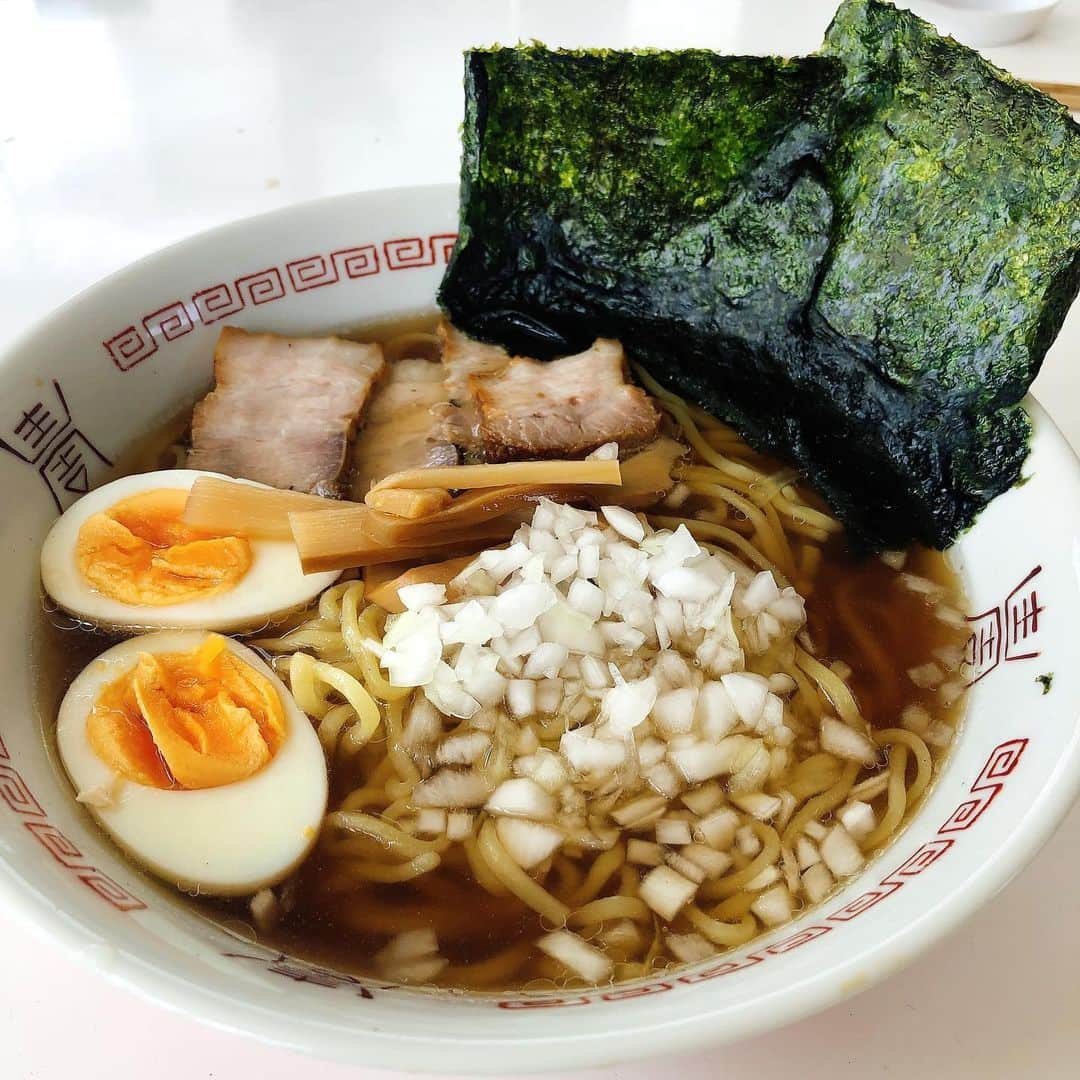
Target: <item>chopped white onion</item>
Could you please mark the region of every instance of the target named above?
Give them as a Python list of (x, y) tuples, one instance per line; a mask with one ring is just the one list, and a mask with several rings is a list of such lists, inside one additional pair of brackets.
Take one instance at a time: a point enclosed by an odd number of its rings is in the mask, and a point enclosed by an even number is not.
[(438, 943), (433, 930), (419, 929), (401, 932), (376, 953), (374, 959), (376, 967), (383, 977), (403, 982), (423, 983), (433, 980), (447, 964), (446, 960), (437, 956)]
[(425, 696), (415, 694), (405, 719), (402, 734), (402, 742), (405, 747), (412, 748), (435, 741), (442, 732), (442, 720), (437, 709)]
[(530, 724), (519, 725), (514, 745), (514, 752), (519, 755), (526, 755), (533, 754), (540, 748), (540, 740), (534, 728)]
[(578, 935), (568, 930), (559, 930), (548, 934), (536, 943), (539, 949), (591, 983), (596, 984), (602, 983), (610, 977), (613, 967), (613, 962), (604, 952), (591, 945)]
[(661, 762), (649, 768), (644, 775), (646, 782), (661, 795), (668, 799), (673, 798), (678, 795), (685, 785), (682, 779), (673, 767), (668, 762)]
[(786, 696), (796, 690), (797, 684), (793, 677), (783, 672), (778, 672), (769, 677), (768, 683), (770, 692), (781, 697)]
[(514, 759), (511, 766), (514, 776), (523, 777), (532, 777), (538, 763), (536, 755), (530, 754), (518, 756)]
[(695, 721), (699, 726), (702, 733), (707, 739), (718, 741), (732, 732), (738, 723), (738, 717), (733, 702), (721, 682), (710, 680), (702, 686), (697, 699)]
[(477, 645), (484, 645), (503, 634), (503, 626), (499, 621), (493, 618), (477, 600), (470, 600), (458, 609), (451, 619), (439, 627), (443, 644), (453, 644), (457, 643)]
[(599, 619), (603, 613), (605, 597), (603, 591), (597, 586), (591, 582), (579, 577), (572, 582), (567, 593), (567, 601), (575, 610), (593, 620)]
[(766, 695), (764, 706), (756, 728), (759, 733), (773, 735), (784, 726), (784, 708), (782, 699), (771, 692)]
[(581, 579), (595, 579), (599, 576), (601, 554), (598, 546), (581, 546), (578, 552), (578, 574)]
[(586, 685), (592, 689), (604, 689), (611, 685), (611, 679), (606, 665), (595, 656), (587, 655), (581, 657), (580, 662), (581, 675)]
[(574, 578), (578, 571), (578, 560), (576, 554), (567, 554), (554, 560), (550, 569), (550, 578), (553, 584), (558, 584)]
[(413, 960), (432, 955), (438, 951), (438, 942), (435, 930), (430, 927), (403, 931), (394, 937), (375, 954), (375, 961), (379, 966), (392, 961)]
[(609, 442), (601, 445), (587, 455), (586, 460), (618, 460), (619, 454), (619, 446), (617, 442)]
[(539, 628), (535, 626), (529, 626), (509, 638), (509, 655), (513, 657), (521, 657), (526, 656), (539, 646), (542, 640)]
[(837, 818), (851, 836), (857, 841), (869, 835), (875, 828), (877, 824), (876, 816), (873, 809), (868, 803), (852, 799), (837, 811)]
[(485, 571), (496, 585), (501, 583), (513, 573), (523, 567), (531, 554), (528, 548), (524, 543), (517, 542), (504, 549), (493, 549), (482, 552), (477, 556), (476, 564)]
[(944, 681), (945, 675), (940, 666), (935, 662), (930, 662), (907, 669), (907, 675), (916, 686), (925, 689), (935, 689)]
[(446, 588), (445, 584), (423, 583), (402, 586), (398, 590), (398, 598), (405, 608), (411, 610), (418, 610), (422, 608), (442, 605), (446, 599)]
[(537, 682), (536, 699), (538, 712), (553, 715), (558, 711), (564, 696), (564, 681), (560, 678), (543, 678)]
[(877, 763), (879, 752), (877, 747), (867, 736), (835, 718), (826, 716), (821, 721), (821, 745), (822, 749), (841, 758), (869, 766)]
[(650, 677), (641, 680), (629, 681), (608, 690), (604, 695), (601, 708), (601, 715), (614, 732), (625, 734), (631, 731), (647, 718), (657, 699), (657, 685), (655, 680)]
[(701, 549), (685, 525), (681, 523), (677, 530), (665, 536), (660, 542), (658, 552), (650, 559), (649, 570), (650, 579), (655, 583), (664, 573), (683, 566), (688, 561), (702, 554)]
[(490, 787), (483, 777), (471, 771), (460, 771), (449, 768), (443, 768), (430, 777), (416, 785), (411, 796), (412, 803), (419, 808), (424, 807), (475, 807), (483, 805), (490, 793)]
[(644, 539), (645, 531), (640, 519), (628, 509), (618, 506), (606, 506), (601, 508), (601, 512), (608, 523), (619, 534), (636, 543)]
[(855, 840), (842, 824), (835, 824), (828, 832), (820, 846), (820, 853), (823, 861), (834, 875), (839, 878), (850, 876), (859, 870), (865, 861), (864, 857)]
[(935, 721), (923, 736), (926, 742), (934, 747), (943, 749), (949, 746), (954, 738), (955, 730), (950, 724), (944, 721)]
[(639, 896), (649, 907), (666, 920), (673, 921), (678, 914), (693, 898), (697, 891), (698, 884), (684, 877), (668, 866), (664, 865), (653, 868), (642, 880), (639, 889)]
[(715, 782), (709, 782), (683, 794), (680, 799), (692, 812), (700, 817), (707, 814), (724, 801), (724, 794), (719, 784)]
[(756, 741), (740, 735), (732, 735), (716, 743), (700, 741), (687, 748), (670, 751), (669, 758), (689, 783), (696, 784), (729, 773), (736, 769), (741, 758), (758, 745)]
[(663, 760), (667, 752), (667, 745), (661, 740), (653, 736), (648, 736), (637, 744), (638, 759), (642, 769), (648, 769)]
[(500, 704), (504, 698), (507, 680), (497, 669), (499, 661), (498, 655), (489, 649), (473, 645), (465, 645), (460, 651), (454, 666), (454, 673), (461, 683), (461, 689), (476, 700), (482, 705), (490, 706)]
[(265, 933), (272, 931), (280, 920), (282, 915), (281, 908), (276, 896), (270, 888), (262, 888), (252, 896), (248, 906), (257, 929)]
[(605, 640), (593, 617), (575, 609), (565, 601), (560, 600), (541, 616), (538, 623), (538, 629), (544, 640), (565, 646), (571, 653), (595, 656), (602, 656), (605, 651)]
[(659, 866), (663, 860), (663, 851), (659, 844), (637, 838), (631, 838), (627, 844), (627, 861), (634, 864), (649, 866)]
[(739, 826), (735, 833), (735, 842), (741, 854), (751, 858), (761, 850), (761, 840), (750, 826)]
[(567, 732), (561, 737), (560, 750), (562, 754), (576, 771), (583, 775), (612, 772), (622, 764), (626, 756), (626, 747), (623, 742), (599, 738), (584, 734), (579, 729)]
[(417, 813), (415, 827), (417, 833), (421, 835), (434, 836), (442, 835), (446, 831), (447, 823), (447, 815), (445, 810), (437, 808), (423, 808)]
[(934, 612), (935, 618), (944, 623), (958, 629), (968, 629), (969, 625), (963, 613), (955, 608), (944, 604), (938, 604)]
[(703, 867), (678, 852), (669, 851), (664, 854), (664, 862), (683, 877), (699, 885), (705, 881), (706, 873)]
[(818, 862), (804, 871), (802, 875), (802, 884), (807, 896), (811, 903), (821, 903), (836, 884), (827, 866), (822, 862)]
[(694, 827), (695, 838), (716, 849), (726, 850), (735, 842), (736, 831), (739, 827), (739, 815), (729, 807), (722, 807), (700, 819)]
[(418, 611), (406, 611), (395, 617), (383, 640), (384, 650), (379, 662), (388, 672), (390, 684), (397, 686), (423, 686), (433, 679), (440, 663), (442, 652), (439, 617), (432, 608)]
[(619, 824), (627, 828), (631, 828), (652, 820), (661, 815), (667, 807), (667, 799), (658, 795), (644, 795), (620, 806), (611, 811), (611, 817)]
[(795, 852), (799, 869), (804, 871), (821, 862), (820, 854), (815, 844), (807, 836), (800, 836), (796, 842)]
[(657, 843), (669, 846), (682, 846), (690, 843), (692, 838), (690, 822), (680, 819), (667, 818), (656, 821), (655, 832)]
[(658, 613), (658, 617), (663, 623), (672, 642), (678, 642), (685, 635), (685, 623), (682, 606), (679, 601), (661, 596), (656, 598), (656, 606)]
[(492, 747), (490, 737), (482, 731), (456, 733), (443, 740), (436, 749), (435, 760), (437, 764), (472, 765)]
[(596, 939), (610, 948), (623, 950), (629, 953), (641, 950), (645, 943), (643, 932), (631, 919), (621, 919), (613, 922), (603, 924), (605, 928), (597, 934)]
[[(771, 617), (790, 630), (796, 630), (802, 627), (806, 620), (804, 599), (791, 588), (787, 587), (781, 593), (780, 597), (771, 603), (766, 614), (763, 618)], [(777, 634), (774, 628), (771, 633)]]
[(760, 895), (751, 906), (751, 910), (767, 927), (777, 926), (791, 919), (793, 912), (793, 903), (791, 895), (786, 885), (779, 884)]
[(938, 690), (938, 697), (942, 704), (947, 708), (954, 704), (966, 692), (966, 685), (958, 680), (950, 680), (941, 684)]
[(473, 814), (468, 811), (450, 811), (447, 816), (446, 837), (453, 842), (460, 842), (473, 835), (475, 819)]
[(751, 739), (753, 746), (740, 757), (738, 768), (732, 774), (727, 783), (729, 793), (734, 794), (756, 791), (763, 787), (770, 775), (772, 767), (772, 756), (762, 743)]
[(603, 639), (611, 646), (620, 648), (628, 654), (634, 654), (645, 642), (647, 637), (644, 633), (625, 622), (603, 621), (597, 627)]
[(534, 756), (536, 764), (532, 772), (532, 779), (544, 789), (553, 794), (561, 789), (569, 781), (569, 775), (565, 763), (559, 755), (547, 749), (540, 749)]
[(902, 570), (906, 562), (907, 554), (905, 550), (887, 550), (880, 553), (879, 557), (883, 563), (892, 569), (898, 571)]
[(692, 843), (681, 848), (681, 854), (687, 859), (698, 865), (704, 872), (706, 877), (711, 880), (721, 877), (732, 865), (732, 858), (727, 854), (701, 843)]
[(555, 815), (555, 803), (550, 793), (530, 778), (522, 777), (503, 781), (495, 790), (485, 804), (485, 808), (489, 813), (530, 818), (541, 821), (550, 821)]
[(536, 682), (528, 679), (514, 679), (507, 682), (506, 695), (506, 704), (510, 712), (515, 718), (522, 719), (532, 716), (536, 713)]
[(946, 590), (943, 586), (929, 579), (910, 573), (904, 572), (899, 574), (898, 580), (907, 590), (922, 596), (931, 602), (937, 602), (944, 598)]
[(732, 796), (732, 802), (742, 810), (761, 821), (766, 822), (774, 818), (781, 808), (781, 798), (759, 791)]
[(731, 701), (740, 720), (747, 725), (754, 728), (762, 714), (768, 694), (768, 681), (761, 676), (748, 672), (735, 672), (721, 676), (720, 680)]
[(720, 590), (721, 586), (706, 572), (690, 567), (680, 566), (663, 572), (655, 582), (655, 587), (663, 596), (684, 602), (703, 603)]
[(554, 853), (564, 841), (564, 835), (560, 830), (552, 826), (521, 818), (507, 817), (498, 817), (495, 823), (496, 832), (500, 842), (514, 862), (525, 870), (533, 869)]
[(568, 650), (566, 646), (547, 641), (541, 643), (533, 652), (526, 661), (523, 675), (526, 679), (553, 678), (558, 676), (561, 668), (568, 656)]
[(481, 711), (469, 720), (469, 725), (473, 730), (486, 732), (490, 735), (494, 732), (498, 724), (501, 714), (498, 710), (492, 709), (486, 709)]
[(685, 963), (694, 963), (707, 959), (715, 954), (716, 948), (701, 935), (695, 932), (681, 934), (669, 933), (665, 935), (665, 941), (669, 950), (676, 958)]
[(445, 714), (462, 719), (470, 719), (480, 711), (481, 704), (461, 686), (456, 673), (446, 664), (440, 662), (436, 668), (434, 678), (423, 687), (423, 692), (435, 707)]
[(766, 610), (780, 595), (780, 591), (771, 572), (767, 571), (762, 571), (755, 576), (742, 592), (741, 596), (736, 595), (734, 603), (736, 613), (741, 617), (757, 615)]
[(693, 728), (698, 695), (698, 690), (693, 687), (685, 687), (657, 695), (652, 711), (652, 719), (662, 734), (669, 736), (688, 733)]
[(523, 630), (533, 626), (542, 614), (547, 611), (557, 603), (559, 598), (555, 589), (549, 584), (542, 582), (533, 583), (525, 582), (505, 588), (493, 601), (491, 607), (492, 616), (505, 627), (512, 630)]

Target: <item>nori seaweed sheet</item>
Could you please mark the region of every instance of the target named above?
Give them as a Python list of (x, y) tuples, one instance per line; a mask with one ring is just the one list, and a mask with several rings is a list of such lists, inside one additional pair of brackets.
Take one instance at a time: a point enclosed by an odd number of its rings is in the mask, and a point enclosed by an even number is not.
[(912, 540), (946, 547), (989, 500), (1016, 481), (1027, 450), (1028, 420), (1017, 403), (1035, 375), (1080, 284), (1080, 131), (1064, 109), (904, 11), (873, 0), (850, 0), (840, 7), (820, 56), (791, 60), (685, 52), (549, 51), (538, 46), (475, 51), (467, 57), (460, 238), (441, 289), (440, 303), (460, 328), (518, 351), (544, 356), (580, 348), (599, 333), (616, 337), (662, 381), (735, 425), (751, 442), (796, 464), (829, 500), (859, 545), (896, 548)]

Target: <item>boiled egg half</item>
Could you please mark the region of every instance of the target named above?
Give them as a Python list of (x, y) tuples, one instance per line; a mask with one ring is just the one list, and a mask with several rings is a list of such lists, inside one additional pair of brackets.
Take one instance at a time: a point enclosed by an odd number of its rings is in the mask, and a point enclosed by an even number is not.
[(138, 629), (165, 627), (233, 631), (250, 630), (311, 601), (337, 578), (335, 573), (304, 574), (293, 542), (209, 533), (186, 526), (182, 518), (188, 492), (198, 477), (218, 475), (195, 470), (167, 470), (127, 476), (100, 487), (73, 504), (53, 525), (41, 549), (41, 572), (44, 589), (64, 610), (99, 626)]
[(232, 639), (202, 631), (169, 631), (143, 635), (115, 646), (90, 663), (73, 682), (60, 707), (57, 731), (59, 755), (80, 799), (115, 841), (142, 865), (181, 889), (216, 895), (247, 895), (284, 879), (303, 861), (315, 842), (326, 810), (328, 787), (325, 757), (313, 726), (275, 674), (252, 650)]

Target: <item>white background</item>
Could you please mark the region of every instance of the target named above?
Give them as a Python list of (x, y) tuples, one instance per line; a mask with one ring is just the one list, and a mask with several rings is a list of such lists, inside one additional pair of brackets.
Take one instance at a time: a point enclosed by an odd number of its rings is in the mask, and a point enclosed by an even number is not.
[[(538, 38), (551, 44), (706, 46), (730, 52), (798, 53), (815, 48), (834, 6), (831, 0), (629, 0), (598, 3), (576, 0), (324, 2), (320, 0), (84, 0), (0, 0), (0, 347), (67, 297), (128, 262), (196, 231), (274, 207), (336, 192), (456, 178), (462, 50), (470, 44)], [(686, 1079), (752, 1075), (756, 1078), (903, 1076), (1080, 1076), (1080, 811), (1075, 810), (1054, 839), (1018, 881), (940, 947), (889, 981), (816, 1018), (742, 1044), (665, 1065), (636, 1064), (604, 1074), (626, 1080), (677, 1073)], [(319, 1063), (201, 1027), (111, 987), (0, 911), (0, 1080), (119, 1080), (282, 1079), (365, 1080), (393, 1075)], [(986, 52), (1001, 65), (1029, 78), (1080, 82), (1080, 0), (1065, 0), (1037, 38)], [(1075, 445), (1080, 446), (1080, 312), (1075, 310), (1035, 389)]]

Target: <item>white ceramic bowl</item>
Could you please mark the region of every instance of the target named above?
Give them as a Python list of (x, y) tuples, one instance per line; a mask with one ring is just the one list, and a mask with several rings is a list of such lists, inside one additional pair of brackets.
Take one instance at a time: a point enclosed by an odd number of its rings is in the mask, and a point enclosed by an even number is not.
[[(170, 892), (132, 870), (77, 806), (43, 739), (28, 649), (39, 615), (37, 549), (57, 510), (113, 475), (111, 463), (131, 441), (198, 395), (209, 383), (212, 345), (222, 323), (297, 334), (347, 328), (364, 321), (429, 309), (453, 239), (457, 193), (447, 186), (354, 194), (288, 209), (199, 235), (124, 270), (76, 298), (22, 338), (0, 361), (0, 590), (7, 607), (0, 633), (0, 679), (6, 703), (0, 722), (0, 891), (17, 910), (110, 978), (203, 1021), (331, 1059), (403, 1069), (494, 1073), (610, 1064), (747, 1036), (828, 1006), (887, 975), (923, 951), (1002, 887), (1037, 851), (1072, 803), (1080, 782), (1077, 541), (1080, 531), (1080, 468), (1042, 409), (1029, 402), (1036, 430), (1027, 483), (996, 501), (954, 551), (971, 599), (973, 679), (967, 721), (942, 775), (912, 824), (865, 872), (822, 906), (744, 948), (674, 974), (610, 990), (482, 999), (384, 987), (277, 956), (234, 936), (175, 902)], [(1044, 696), (1035, 676), (1053, 672), (1053, 689)]]

